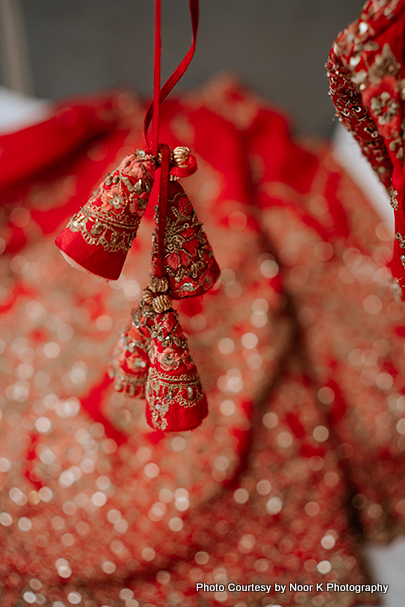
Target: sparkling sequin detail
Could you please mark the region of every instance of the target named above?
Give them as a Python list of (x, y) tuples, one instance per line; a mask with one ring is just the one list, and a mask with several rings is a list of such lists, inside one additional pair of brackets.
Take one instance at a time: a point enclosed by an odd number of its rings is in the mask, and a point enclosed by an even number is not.
[[(405, 122), (403, 118), (403, 108), (405, 100), (405, 67), (403, 63), (403, 37), (397, 34), (405, 29), (404, 3), (393, 0), (384, 0), (377, 2), (370, 0), (365, 4), (360, 17), (339, 34), (330, 53), (326, 67), (330, 85), (330, 94), (335, 105), (338, 118), (353, 135), (359, 144), (363, 152), (390, 195), (390, 203), (395, 213), (396, 232), (403, 233), (405, 229), (405, 210), (402, 200), (403, 188), (402, 177), (404, 156)], [(394, 255), (390, 268), (399, 285), (405, 290), (405, 276), (403, 263), (398, 245), (394, 242)]]

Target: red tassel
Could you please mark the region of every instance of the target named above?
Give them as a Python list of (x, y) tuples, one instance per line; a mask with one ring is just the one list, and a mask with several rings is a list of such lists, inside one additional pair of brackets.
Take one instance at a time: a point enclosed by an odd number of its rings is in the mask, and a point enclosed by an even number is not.
[(151, 299), (148, 296), (149, 291), (145, 290), (143, 298), (138, 307), (132, 310), (131, 321), (129, 325), (121, 336), (113, 352), (108, 371), (110, 378), (114, 380), (114, 389), (120, 392), (126, 392), (129, 396), (145, 398), (145, 385), (147, 378), (150, 362), (148, 352), (152, 336), (151, 332), (153, 325), (153, 318), (155, 314), (152, 307), (147, 303), (148, 299), (150, 304)]
[(150, 426), (167, 432), (191, 430), (199, 426), (208, 413), (207, 400), (199, 378), (196, 366), (190, 354), (187, 341), (182, 330), (177, 313), (172, 308), (155, 316), (153, 335), (150, 348), (150, 366), (146, 386), (146, 417)]
[[(168, 188), (168, 199), (164, 247), (164, 264), (171, 297), (177, 299), (201, 295), (207, 291), (214, 285), (220, 274), (220, 269), (215, 259), (212, 249), (202, 225), (199, 221), (190, 200), (181, 185), (176, 181), (169, 181)], [(156, 269), (157, 255), (158, 251), (156, 233), (154, 234), (152, 266)]]
[(180, 431), (191, 430), (199, 425), (208, 413), (207, 400), (194, 362), (189, 351), (187, 340), (181, 327), (177, 313), (171, 307), (171, 299), (165, 292), (167, 288), (167, 279), (152, 277), (149, 288), (144, 290), (140, 305), (132, 311), (132, 321), (115, 348), (109, 370), (110, 377), (114, 379), (114, 388), (120, 392), (125, 392), (131, 396), (147, 397), (146, 419), (153, 428), (167, 431)]
[(98, 189), (81, 210), (72, 217), (67, 226), (56, 239), (56, 244), (69, 259), (92, 273), (108, 279), (115, 280), (119, 278), (128, 251), (135, 237), (148, 200), (153, 183), (156, 165), (153, 157), (142, 150), (137, 150), (134, 154), (125, 158), (117, 169), (105, 179)]

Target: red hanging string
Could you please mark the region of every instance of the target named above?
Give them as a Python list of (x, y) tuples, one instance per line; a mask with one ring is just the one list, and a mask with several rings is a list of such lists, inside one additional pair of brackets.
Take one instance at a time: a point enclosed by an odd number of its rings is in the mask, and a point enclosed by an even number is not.
[[(153, 149), (158, 146), (159, 118), (159, 106), (168, 95), (184, 74), (188, 67), (193, 57), (195, 50), (199, 18), (199, 4), (198, 0), (189, 0), (189, 8), (191, 17), (192, 29), (192, 42), (189, 50), (174, 72), (171, 75), (159, 91), (160, 79), (161, 31), (161, 4), (160, 0), (155, 0), (155, 51), (154, 74), (154, 98), (145, 115), (144, 124), (144, 136), (147, 147)], [(150, 146), (147, 136), (147, 132), (153, 115), (153, 121), (152, 146)]]
[[(164, 85), (160, 89), (161, 69), (161, 0), (155, 0), (155, 46), (154, 69), (154, 97), (146, 113), (144, 123), (144, 136), (147, 148), (151, 150), (153, 156), (157, 158), (160, 150), (161, 154), (159, 192), (159, 204), (158, 223), (156, 232), (158, 248), (155, 272), (156, 277), (165, 277), (164, 256), (164, 247), (167, 206), (170, 159), (170, 147), (166, 144), (159, 144), (159, 133), (160, 105), (183, 75), (189, 66), (195, 50), (199, 16), (199, 5), (198, 0), (189, 0), (193, 36), (191, 47), (183, 59)], [(147, 137), (147, 133), (152, 117), (152, 142), (150, 147)]]
[[(159, 140), (159, 98), (161, 74), (161, 0), (156, 0), (155, 7), (155, 33), (154, 66), (154, 95), (152, 105), (153, 120), (152, 127), (152, 152), (153, 156), (157, 157)], [(146, 130), (145, 132), (145, 139), (146, 137)]]
[(166, 144), (161, 144), (161, 156), (159, 192), (159, 206), (157, 230), (157, 235), (158, 247), (155, 271), (155, 276), (160, 278), (165, 276), (164, 257), (164, 249), (165, 231), (167, 211), (168, 195), (169, 170), (170, 168), (170, 147)]

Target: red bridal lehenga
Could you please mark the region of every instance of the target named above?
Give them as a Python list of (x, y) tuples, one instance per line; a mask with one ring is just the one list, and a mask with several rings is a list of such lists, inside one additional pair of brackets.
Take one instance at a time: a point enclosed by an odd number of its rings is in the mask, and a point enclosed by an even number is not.
[[(125, 156), (142, 146), (143, 105), (128, 92), (70, 100), (53, 108), (49, 120), (1, 138), (1, 303), (0, 583), (1, 607), (18, 607), (29, 604), (63, 607), (261, 606), (348, 606), (379, 601), (364, 563), (360, 551), (363, 539), (384, 543), (405, 530), (405, 456), (404, 310), (389, 290), (390, 235), (353, 182), (337, 164), (330, 146), (318, 141), (295, 142), (290, 136), (286, 118), (226, 78), (162, 106), (162, 140), (191, 147), (198, 160), (199, 171), (183, 182), (207, 233), (222, 271), (219, 282), (203, 297), (175, 303), (208, 397), (209, 414), (200, 427), (189, 433), (152, 432), (145, 422), (144, 401), (115, 392), (106, 371), (111, 352), (149, 277), (154, 200), (151, 200), (119, 281), (111, 282), (69, 268), (53, 241), (98, 184)], [(326, 583), (349, 585), (346, 591), (327, 590)], [(283, 594), (274, 586), (288, 585)]]

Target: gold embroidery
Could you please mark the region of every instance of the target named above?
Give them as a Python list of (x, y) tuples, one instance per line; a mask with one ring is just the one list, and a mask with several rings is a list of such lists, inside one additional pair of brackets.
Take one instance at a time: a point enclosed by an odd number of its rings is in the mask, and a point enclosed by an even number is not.
[(405, 238), (398, 230), (395, 235), (395, 237), (399, 243), (399, 245), (401, 248), (405, 248)]
[[(137, 150), (133, 156), (127, 158), (113, 174), (109, 174), (90, 199), (70, 220), (67, 226), (72, 232), (80, 232), (84, 240), (91, 245), (100, 245), (108, 252), (115, 252), (121, 250), (125, 253), (129, 250), (135, 237), (148, 200), (147, 196), (150, 192), (153, 184), (153, 177), (142, 162), (155, 161), (142, 150)], [(134, 159), (137, 164), (136, 170), (129, 172), (127, 167)]]
[[(353, 78), (350, 77), (350, 73), (341, 66), (337, 67), (330, 60), (327, 65), (330, 84), (331, 94), (336, 107), (338, 119), (353, 134), (360, 146), (364, 155), (371, 161), (372, 166), (378, 173), (387, 172), (387, 167), (381, 163), (387, 163), (391, 165), (388, 156), (386, 158), (380, 150), (385, 150), (383, 138), (379, 132), (376, 125), (363, 105), (360, 93), (351, 84)], [(377, 168), (374, 163), (380, 163)], [(388, 185), (386, 181), (383, 182)]]
[(394, 210), (395, 212), (398, 208), (398, 193), (396, 190), (395, 191), (391, 185), (389, 189), (390, 200), (390, 204)]
[(388, 43), (385, 43), (382, 49), (382, 53), (376, 55), (374, 62), (369, 69), (368, 77), (371, 83), (377, 86), (386, 75), (396, 76), (400, 70), (401, 67), (394, 56)]
[[(114, 389), (119, 392), (126, 391), (129, 396), (134, 396), (135, 394), (140, 398), (144, 398), (144, 392), (145, 380), (141, 377), (136, 377), (124, 372), (118, 365), (116, 361), (112, 358), (108, 372), (110, 379), (114, 379)], [(139, 360), (140, 364), (146, 365), (142, 359), (136, 359), (135, 365), (137, 360)]]
[(371, 98), (370, 106), (375, 115), (379, 117), (377, 119), (379, 124), (385, 124), (390, 122), (397, 114), (399, 110), (399, 106), (398, 102), (394, 99), (392, 97), (388, 91), (383, 91), (382, 93)]
[[(207, 241), (202, 223), (198, 221), (194, 210), (184, 192), (178, 192), (169, 202), (174, 218), (167, 217), (165, 235), (165, 265), (166, 273), (179, 283), (186, 277), (191, 278), (190, 282), (186, 282), (181, 285), (181, 290), (192, 292), (201, 287), (196, 282), (207, 267), (207, 263), (204, 257), (209, 254), (212, 258), (212, 252), (207, 251)], [(177, 199), (188, 200), (182, 212), (181, 205), (175, 204)], [(187, 248), (187, 244), (192, 241), (198, 241), (193, 248), (193, 255)], [(153, 236), (153, 251), (157, 251), (156, 231)], [(186, 258), (188, 263), (183, 263)]]
[(187, 408), (195, 406), (204, 396), (198, 374), (174, 376), (157, 371), (155, 368), (150, 368), (146, 384), (146, 396), (151, 412), (153, 426), (158, 429), (164, 430), (168, 424), (165, 416), (168, 412), (173, 401), (182, 407)]
[(139, 225), (141, 217), (134, 216), (132, 220), (123, 212), (113, 218), (111, 214), (104, 211), (100, 208), (88, 202), (80, 211), (71, 218), (67, 226), (73, 232), (80, 232), (84, 240), (91, 245), (102, 245), (105, 250), (109, 252), (114, 252), (122, 249), (125, 253), (129, 250), (136, 235)]
[[(131, 396), (137, 395), (142, 399), (145, 395), (145, 384), (149, 367), (148, 352), (152, 338), (151, 334), (150, 319), (154, 317), (153, 309), (145, 301), (141, 300), (140, 305), (136, 308), (132, 310), (132, 316), (131, 321), (122, 334), (113, 352), (109, 365), (108, 373), (110, 378), (114, 380), (114, 389), (119, 392), (125, 391)], [(131, 326), (138, 330), (134, 333), (131, 329)]]

